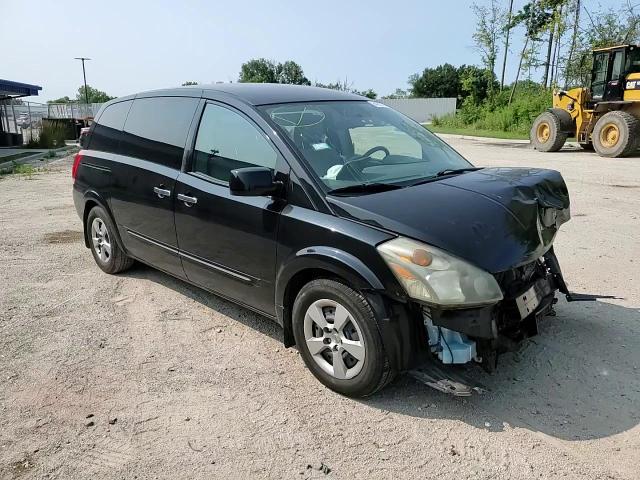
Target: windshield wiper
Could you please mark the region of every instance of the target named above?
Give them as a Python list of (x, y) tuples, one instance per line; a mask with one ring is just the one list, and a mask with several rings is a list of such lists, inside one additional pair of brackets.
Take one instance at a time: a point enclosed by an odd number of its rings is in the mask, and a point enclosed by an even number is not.
[(360, 184), (356, 184), (338, 188), (329, 191), (328, 194), (331, 195), (351, 194), (366, 193), (375, 193), (393, 190), (397, 189), (402, 188), (400, 185), (383, 183), (364, 183)]
[(477, 171), (482, 169), (485, 167), (466, 167), (468, 168), (452, 169), (448, 169), (442, 170), (436, 173), (435, 177), (439, 177), (447, 175), (452, 175), (464, 173), (473, 171)]
[(483, 169), (485, 167), (466, 167), (468, 168), (452, 169), (448, 169), (442, 170), (438, 172), (434, 175), (421, 180), (408, 186), (415, 186), (424, 184), (436, 181), (440, 179), (440, 177), (465, 173), (465, 172), (476, 171)]

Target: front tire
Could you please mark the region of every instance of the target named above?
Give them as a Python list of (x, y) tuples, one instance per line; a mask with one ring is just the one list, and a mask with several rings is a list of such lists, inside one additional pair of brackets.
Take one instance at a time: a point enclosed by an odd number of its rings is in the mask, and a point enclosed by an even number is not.
[(563, 123), (558, 113), (554, 111), (548, 111), (541, 114), (535, 119), (530, 132), (530, 142), (536, 150), (544, 152), (557, 152), (563, 147), (569, 134), (563, 128)]
[(133, 265), (134, 260), (128, 257), (119, 245), (115, 237), (115, 227), (106, 211), (101, 207), (96, 206), (88, 214), (85, 226), (87, 236), (92, 254), (97, 265), (106, 273), (112, 274), (119, 273), (128, 269)]
[(388, 384), (394, 377), (384, 348), (374, 312), (368, 302), (360, 293), (337, 281), (326, 279), (318, 279), (310, 282), (301, 289), (295, 300), (292, 313), (293, 331), (297, 346), (306, 365), (316, 378), (326, 386), (339, 393), (353, 397), (365, 397), (373, 394)]

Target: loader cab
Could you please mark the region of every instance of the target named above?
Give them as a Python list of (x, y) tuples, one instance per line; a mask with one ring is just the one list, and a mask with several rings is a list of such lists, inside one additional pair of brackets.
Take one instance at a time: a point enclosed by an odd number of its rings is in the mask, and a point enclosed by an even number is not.
[(593, 51), (593, 65), (591, 81), (591, 96), (593, 102), (610, 101), (620, 101), (625, 100), (625, 87), (628, 73), (640, 73), (640, 47), (629, 45), (625, 45), (608, 48), (598, 49)]

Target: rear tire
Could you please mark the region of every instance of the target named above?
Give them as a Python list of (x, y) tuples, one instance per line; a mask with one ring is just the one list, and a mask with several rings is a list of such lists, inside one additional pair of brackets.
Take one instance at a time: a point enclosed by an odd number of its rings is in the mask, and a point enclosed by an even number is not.
[(629, 155), (637, 149), (638, 145), (640, 129), (640, 123), (638, 119), (630, 113), (622, 111), (611, 111), (602, 116), (597, 122), (592, 133), (592, 140), (595, 150), (600, 156), (612, 158), (617, 158)]
[(318, 279), (310, 282), (301, 289), (295, 300), (292, 313), (293, 331), (297, 346), (306, 365), (316, 378), (327, 387), (341, 394), (353, 397), (365, 397), (373, 394), (388, 384), (395, 375), (391, 368), (384, 348), (374, 312), (366, 299), (358, 292), (335, 280)]
[(535, 120), (530, 131), (530, 142), (536, 150), (544, 152), (554, 152), (558, 151), (562, 148), (568, 137), (568, 133), (563, 130), (562, 121), (558, 113), (550, 110), (539, 115)]
[(102, 207), (95, 206), (88, 214), (85, 226), (87, 238), (89, 239), (90, 249), (96, 263), (105, 273), (114, 274), (119, 273), (128, 269), (133, 265), (134, 260), (128, 257), (121, 248), (115, 236), (115, 227), (108, 214)]

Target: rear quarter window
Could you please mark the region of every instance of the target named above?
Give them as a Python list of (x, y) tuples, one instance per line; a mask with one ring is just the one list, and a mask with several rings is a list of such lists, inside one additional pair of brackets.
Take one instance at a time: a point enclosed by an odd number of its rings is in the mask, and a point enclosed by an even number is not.
[(129, 100), (112, 104), (106, 107), (98, 118), (94, 126), (89, 143), (88, 148), (101, 151), (113, 153), (118, 153), (119, 143), (126, 118), (133, 101)]
[(123, 139), (121, 143), (121, 153), (130, 156), (146, 160), (176, 169), (180, 168), (187, 136), (199, 99), (180, 97), (154, 97), (150, 98), (141, 98), (134, 101), (125, 123)]

